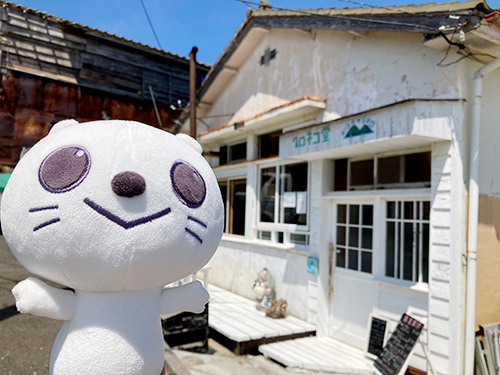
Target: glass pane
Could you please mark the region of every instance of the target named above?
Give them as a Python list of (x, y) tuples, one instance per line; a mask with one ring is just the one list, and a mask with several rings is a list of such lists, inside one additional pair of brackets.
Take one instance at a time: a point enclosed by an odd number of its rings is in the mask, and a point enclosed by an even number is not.
[(362, 230), (361, 247), (365, 249), (372, 249), (372, 243), (373, 233), (373, 229), (371, 228), (363, 228)]
[(345, 248), (337, 248), (336, 253), (336, 266), (339, 267), (345, 268), (346, 266), (346, 254)]
[(346, 228), (347, 227), (338, 225), (337, 227), (336, 240), (337, 244), (340, 245), (345, 245), (346, 243)]
[(238, 180), (234, 181), (231, 181), (232, 194), (230, 198), (231, 221), (231, 225), (232, 229), (231, 233), (234, 234), (244, 235), (245, 229), (245, 219), (246, 197), (246, 180)]
[(423, 233), (422, 254), (422, 276), (423, 282), (428, 282), (429, 274), (429, 224), (423, 224)]
[(422, 153), (410, 154), (404, 156), (405, 160), (405, 182), (430, 182), (431, 172), (431, 152), (426, 152)]
[(275, 166), (270, 168), (265, 168), (261, 170), (260, 202), (260, 222), (274, 222), (275, 195), (276, 171)]
[(283, 243), (284, 241), (284, 233), (282, 232), (276, 232), (277, 242), (279, 243)]
[(365, 160), (361, 161), (351, 162), (350, 167), (351, 167), (350, 182), (350, 186), (373, 185), (374, 183), (373, 171), (374, 167), (374, 160), (372, 159), (370, 160)]
[(395, 156), (393, 157), (379, 158), (378, 161), (377, 173), (378, 179), (378, 183), (383, 184), (396, 183), (400, 182), (400, 164), (401, 156)]
[(308, 241), (309, 237), (308, 235), (302, 234), (291, 233), (290, 236), (290, 242), (293, 243), (301, 245), (308, 245)]
[(392, 218), (390, 219), (396, 218), (396, 202), (387, 202), (387, 218)]
[(347, 210), (346, 205), (338, 205), (337, 208), (337, 222), (340, 223), (346, 223), (347, 217)]
[(414, 202), (403, 202), (404, 208), (404, 218), (407, 219), (414, 219), (418, 216), (415, 215), (414, 208)]
[(411, 281), (415, 281), (413, 277), (413, 256), (414, 234), (413, 229), (414, 223), (404, 223), (404, 244), (403, 267), (403, 279)]
[(293, 224), (306, 225), (307, 223), (307, 192), (308, 170), (308, 163), (302, 163), (300, 164), (281, 166), (280, 183), (280, 202), (284, 202), (284, 193), (295, 193), (295, 206), (291, 207), (283, 207), (284, 218), (280, 218), (280, 222)]
[(349, 227), (349, 238), (348, 245), (354, 247), (358, 247), (359, 245), (359, 228), (353, 227)]
[(430, 202), (426, 201), (427, 202), (423, 202), (423, 220), (429, 220), (430, 218)]
[(223, 232), (225, 233), (227, 230), (226, 226), (227, 216), (227, 183), (223, 182), (225, 183), (220, 183), (219, 186), (223, 202), (224, 208), (224, 215), (225, 215)]
[(371, 205), (363, 205), (362, 208), (362, 224), (364, 225), (368, 225), (372, 226), (373, 224), (373, 206)]
[(259, 231), (259, 239), (271, 241), (271, 232), (269, 231)]
[(371, 273), (372, 271), (372, 253), (370, 252), (361, 252), (361, 270), (362, 272)]
[(259, 157), (264, 158), (274, 156), (279, 156), (279, 138), (281, 131), (278, 132), (276, 132), (265, 134), (259, 137)]
[(395, 222), (387, 222), (386, 225), (386, 265), (385, 270), (386, 268), (386, 276), (391, 277), (395, 277), (394, 271), (395, 261)]
[(347, 190), (347, 179), (348, 163), (347, 159), (339, 159), (334, 161), (334, 191), (343, 191)]
[(357, 270), (359, 269), (358, 265), (359, 251), (357, 250), (353, 250), (349, 249), (348, 254), (348, 268), (352, 270)]
[(239, 161), (246, 160), (246, 156), (247, 148), (246, 142), (240, 144), (229, 146), (229, 162), (234, 162)]
[(349, 205), (349, 223), (352, 224), (359, 224), (359, 217), (360, 213), (359, 206), (357, 205)]

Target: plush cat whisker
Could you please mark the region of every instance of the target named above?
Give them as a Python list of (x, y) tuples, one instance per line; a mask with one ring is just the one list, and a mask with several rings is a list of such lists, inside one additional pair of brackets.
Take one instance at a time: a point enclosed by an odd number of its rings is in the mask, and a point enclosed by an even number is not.
[(31, 277), (17, 284), (13, 290), (17, 309), (21, 312), (64, 321), (53, 346), (49, 368), (50, 375), (112, 374), (135, 375), (165, 375), (164, 335), (160, 323), (162, 315), (172, 315), (184, 311), (199, 313), (204, 311), (209, 295), (198, 280), (171, 289), (164, 286), (193, 274), (209, 261), (218, 246), (224, 223), (224, 207), (216, 177), (202, 154), (202, 147), (195, 139), (181, 133), (176, 135), (141, 123), (117, 120), (99, 121), (80, 124), (73, 120), (66, 120), (54, 125), (47, 136), (31, 148), (16, 167), (2, 195), (1, 213), (3, 234), (14, 255), (30, 272), (61, 285), (64, 289), (50, 286), (44, 281)]
[(207, 228), (207, 225), (205, 223), (198, 219), (192, 216), (188, 216), (187, 219), (195, 222), (205, 228)]
[(30, 213), (42, 211), (47, 210), (52, 210), (57, 209), (60, 207), (57, 205), (49, 205), (51, 206), (37, 207), (29, 209), (29, 211)]
[(54, 218), (39, 225), (33, 228), (33, 230), (34, 232), (47, 226), (54, 224), (58, 222), (60, 222), (60, 218)]
[(190, 229), (186, 227), (185, 230), (186, 232), (192, 236), (198, 241), (199, 241), (201, 245), (203, 242), (201, 238), (194, 232), (190, 230)]

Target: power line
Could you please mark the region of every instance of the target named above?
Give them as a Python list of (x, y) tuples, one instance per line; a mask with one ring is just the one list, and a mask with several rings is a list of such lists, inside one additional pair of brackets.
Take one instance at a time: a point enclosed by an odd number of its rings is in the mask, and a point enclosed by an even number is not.
[[(285, 11), (294, 12), (294, 13), (327, 18), (349, 20), (353, 20), (368, 23), (382, 24), (389, 25), (410, 27), (415, 28), (426, 29), (435, 33), (436, 29), (433, 27), (419, 24), (415, 24), (400, 22), (376, 19), (371, 19), (348, 16), (325, 14), (310, 11), (306, 10), (296, 9), (283, 8), (270, 5), (266, 5), (265, 7), (278, 10)], [(261, 4), (252, 1), (246, 0), (234, 0), (246, 4), (255, 5), (259, 5)], [(364, 4), (365, 5), (382, 9), (397, 11), (400, 11), (397, 9), (393, 9), (386, 7), (381, 7)], [(355, 4), (362, 4), (364, 3), (356, 3), (351, 1), (343, 0)], [(408, 14), (413, 16), (413, 13), (403, 12)], [(425, 15), (430, 17), (433, 15)], [(439, 15), (435, 17), (443, 17)]]
[(146, 8), (144, 3), (143, 0), (140, 0), (141, 4), (147, 19), (151, 29), (153, 33), (157, 43), (160, 49), (163, 49), (160, 42), (158, 37), (156, 33), (153, 25)]

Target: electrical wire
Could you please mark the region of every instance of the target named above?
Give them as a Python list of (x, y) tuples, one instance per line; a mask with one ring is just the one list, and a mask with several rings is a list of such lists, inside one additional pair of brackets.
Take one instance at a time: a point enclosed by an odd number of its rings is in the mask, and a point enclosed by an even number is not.
[[(284, 11), (295, 12), (294, 13), (327, 18), (359, 21), (367, 23), (399, 26), (410, 27), (414, 28), (425, 29), (431, 32), (435, 33), (436, 29), (430, 26), (400, 22), (384, 20), (371, 19), (348, 16), (337, 15), (323, 14), (310, 11), (306, 10), (294, 9), (283, 8), (270, 5), (266, 7), (278, 10)], [(246, 4), (255, 5), (259, 5), (261, 4), (248, 0), (234, 0)], [(387, 8), (380, 7), (384, 9), (389, 9)]]
[[(466, 58), (471, 58), (477, 61), (476, 56), (492, 56), (488, 54), (473, 53), (462, 43), (458, 43), (454, 42), (447, 37), (445, 33), (438, 29), (429, 26), (414, 24), (389, 21), (360, 18), (348, 16), (332, 15), (317, 13), (305, 10), (282, 8), (270, 5), (264, 5), (264, 7), (279, 10), (293, 12), (300, 14), (337, 19), (346, 19), (359, 21), (369, 23), (373, 23), (384, 24), (426, 29), (435, 34), (439, 34), (449, 45), (445, 55), (442, 60), (437, 63), (437, 66), (442, 67), (453, 65)], [(401, 12), (410, 15), (414, 15), (411, 13), (388, 7), (379, 7), (360, 2), (356, 2), (351, 0), (336, 0), (358, 5), (378, 8)], [(453, 45), (454, 46), (458, 47), (457, 54), (463, 55), (458, 59), (450, 63), (443, 64), (447, 57)], [(261, 4), (248, 0), (234, 0), (246, 4), (255, 5), (259, 6)], [(456, 24), (454, 33), (456, 35), (458, 28), (462, 25)], [(442, 17), (442, 15), (425, 15), (429, 18), (433, 16), (438, 17)]]
[(144, 3), (143, 0), (140, 0), (142, 7), (151, 29), (158, 45), (160, 49), (163, 49), (160, 42), (158, 37), (155, 31), (155, 29), (150, 18)]

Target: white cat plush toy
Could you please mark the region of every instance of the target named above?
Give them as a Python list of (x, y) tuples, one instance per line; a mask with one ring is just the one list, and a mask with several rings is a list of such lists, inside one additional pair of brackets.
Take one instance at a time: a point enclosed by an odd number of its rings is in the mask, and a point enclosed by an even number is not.
[(212, 170), (201, 154), (202, 149), (196, 140), (186, 135), (174, 135), (137, 122), (127, 121), (98, 121), (80, 124), (73, 120), (66, 120), (55, 125), (48, 135), (34, 146), (17, 165), (3, 194), (1, 209), (2, 229), (10, 249), (22, 265), (32, 273), (75, 290), (54, 288), (35, 278), (29, 278), (16, 285), (13, 290), (18, 311), (65, 321), (55, 340), (50, 359), (50, 375), (159, 375), (164, 373), (164, 347), (160, 315), (183, 311), (202, 312), (209, 295), (198, 281), (174, 289), (163, 286), (189, 275), (203, 267), (212, 256), (222, 235), (224, 210), (219, 188)]

